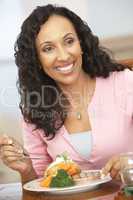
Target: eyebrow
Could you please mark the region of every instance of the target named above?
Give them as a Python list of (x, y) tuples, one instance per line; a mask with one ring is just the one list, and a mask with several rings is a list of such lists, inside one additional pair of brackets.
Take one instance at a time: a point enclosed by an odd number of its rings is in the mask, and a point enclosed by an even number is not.
[[(45, 44), (51, 44), (53, 42), (49, 41), (45, 41), (39, 44), (41, 45), (38, 46), (41, 46)], [(68, 33), (62, 37), (64, 38), (62, 39), (65, 39), (67, 36), (72, 35), (74, 34), (72, 33)]]

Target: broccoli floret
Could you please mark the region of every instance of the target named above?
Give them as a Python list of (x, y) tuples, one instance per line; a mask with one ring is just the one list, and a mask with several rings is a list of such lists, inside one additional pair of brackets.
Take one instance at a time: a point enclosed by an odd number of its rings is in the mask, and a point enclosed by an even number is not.
[(67, 172), (65, 170), (61, 169), (60, 168), (57, 172), (57, 175), (52, 178), (50, 185), (50, 187), (66, 187), (75, 185), (75, 184), (71, 176), (69, 176)]

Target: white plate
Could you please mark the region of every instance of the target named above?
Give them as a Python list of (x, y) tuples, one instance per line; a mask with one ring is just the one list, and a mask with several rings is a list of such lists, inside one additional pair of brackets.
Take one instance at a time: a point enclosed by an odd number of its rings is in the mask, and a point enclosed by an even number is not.
[[(38, 179), (36, 179), (27, 183), (23, 186), (24, 189), (29, 191), (42, 192), (53, 194), (68, 194), (80, 192), (86, 191), (90, 191), (95, 189), (101, 184), (108, 182), (112, 180), (110, 176), (108, 175), (103, 177), (102, 177), (95, 180), (91, 180), (79, 183), (76, 185), (70, 187), (60, 188), (48, 188), (42, 187), (39, 185), (41, 180), (42, 180), (42, 178)], [(92, 173), (96, 173), (101, 170), (88, 170), (89, 173), (94, 172)]]

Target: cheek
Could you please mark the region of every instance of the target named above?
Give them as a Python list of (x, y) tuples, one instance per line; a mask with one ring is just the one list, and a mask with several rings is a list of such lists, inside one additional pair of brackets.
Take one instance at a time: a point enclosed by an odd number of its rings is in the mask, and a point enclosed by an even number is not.
[(78, 52), (76, 58), (77, 56), (77, 61), (81, 66), (82, 64), (82, 52)]
[(43, 69), (49, 70), (53, 65), (54, 63), (54, 59), (55, 61), (54, 57), (50, 56), (46, 56), (42, 55), (41, 57), (40, 55), (40, 61), (42, 65)]
[(81, 70), (82, 68), (82, 57), (80, 56), (77, 62), (77, 64)]
[(71, 51), (71, 55), (72, 53), (76, 58), (80, 58), (82, 55), (82, 51), (80, 45), (76, 45), (69, 51)]

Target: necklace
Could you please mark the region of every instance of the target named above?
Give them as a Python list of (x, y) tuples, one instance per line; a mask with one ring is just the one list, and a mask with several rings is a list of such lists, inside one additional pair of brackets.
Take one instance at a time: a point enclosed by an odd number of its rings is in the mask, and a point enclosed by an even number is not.
[[(77, 120), (82, 120), (84, 114), (86, 113), (88, 105), (93, 95), (94, 89), (94, 82), (88, 83), (90, 82), (87, 82), (84, 88), (83, 89), (82, 95), (81, 93), (74, 93), (79, 95), (77, 96), (75, 96), (75, 100), (76, 98), (75, 102), (73, 97), (72, 99), (73, 95), (71, 98), (70, 104), (71, 104), (69, 112), (70, 115), (74, 117), (74, 115)], [(89, 88), (91, 88), (90, 90), (89, 92)]]
[(77, 120), (81, 120), (82, 117), (81, 112), (77, 111), (79, 112), (76, 112), (76, 116)]
[[(89, 102), (91, 99), (93, 95), (94, 89), (92, 85), (92, 91), (88, 91), (88, 87), (86, 87), (85, 90), (87, 102), (85, 101), (81, 102), (85, 105), (85, 109), (87, 109)], [(82, 118), (82, 113), (83, 115), (82, 111), (79, 111), (79, 110), (75, 112), (75, 115), (77, 120), (81, 120)], [(86, 85), (88, 86), (88, 84)]]

